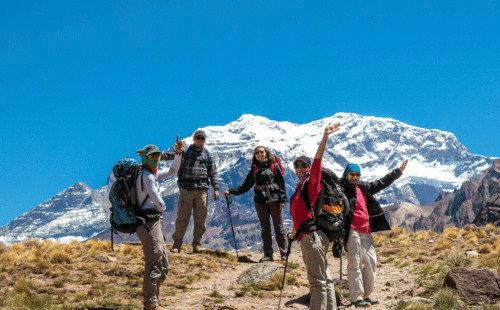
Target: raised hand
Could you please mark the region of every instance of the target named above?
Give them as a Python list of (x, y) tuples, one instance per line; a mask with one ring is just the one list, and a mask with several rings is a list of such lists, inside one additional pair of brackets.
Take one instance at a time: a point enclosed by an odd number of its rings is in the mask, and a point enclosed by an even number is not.
[(328, 136), (333, 133), (339, 130), (341, 128), (339, 128), (341, 124), (342, 123), (338, 122), (333, 125), (331, 125), (331, 123), (328, 124), (325, 129), (324, 134)]
[(176, 151), (179, 155), (182, 151), (184, 146), (184, 141), (180, 140), (179, 139), (179, 135), (177, 135), (176, 140), (175, 149), (176, 147)]
[(402, 173), (405, 169), (408, 162), (408, 159), (406, 159), (403, 163), (399, 169)]
[(225, 198), (229, 195), (230, 195), (229, 191), (225, 191), (223, 194), (224, 199)]

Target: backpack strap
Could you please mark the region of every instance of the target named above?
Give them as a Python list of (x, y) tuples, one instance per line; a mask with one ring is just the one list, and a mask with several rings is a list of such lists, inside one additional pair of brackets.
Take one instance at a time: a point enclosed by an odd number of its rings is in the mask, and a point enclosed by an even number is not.
[[(144, 200), (138, 208), (139, 211), (144, 205), (149, 197), (149, 193)], [(142, 169), (141, 180), (141, 191), (142, 191), (144, 187), (143, 182), (143, 172), (144, 172)]]

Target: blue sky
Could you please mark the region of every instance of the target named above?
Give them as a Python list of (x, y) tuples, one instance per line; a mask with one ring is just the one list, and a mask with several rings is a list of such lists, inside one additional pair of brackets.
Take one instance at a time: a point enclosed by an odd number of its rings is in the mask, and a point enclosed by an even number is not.
[(137, 1), (0, 1), (0, 166), (1, 178), (0, 225), (4, 225), (78, 181), (82, 181), (95, 189), (104, 185), (113, 165), (121, 158), (134, 155), (135, 150), (149, 143), (165, 148), (174, 143), (176, 133), (184, 139), (200, 127), (226, 124), (246, 113), (261, 115), (274, 120), (305, 123), (342, 112), (393, 118), (415, 126), (452, 132), (472, 153), (500, 157), (500, 1), (389, 1), (384, 3), (369, 1), (169, 1), (145, 3)]

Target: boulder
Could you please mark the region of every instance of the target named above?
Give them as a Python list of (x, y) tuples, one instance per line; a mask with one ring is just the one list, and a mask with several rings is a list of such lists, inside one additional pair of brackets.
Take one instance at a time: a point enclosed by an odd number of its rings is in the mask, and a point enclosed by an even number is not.
[(482, 303), (495, 303), (500, 301), (500, 276), (495, 272), (488, 269), (458, 268), (453, 268), (448, 273), (444, 281), (444, 286), (447, 286), (455, 290), (458, 295), (466, 302), (471, 305), (474, 305)]
[(267, 282), (271, 281), (272, 274), (278, 272), (285, 267), (281, 264), (277, 263), (265, 263), (261, 264), (257, 264), (249, 268), (241, 274), (238, 278), (237, 283), (244, 285), (246, 284), (251, 285), (256, 284), (260, 282)]

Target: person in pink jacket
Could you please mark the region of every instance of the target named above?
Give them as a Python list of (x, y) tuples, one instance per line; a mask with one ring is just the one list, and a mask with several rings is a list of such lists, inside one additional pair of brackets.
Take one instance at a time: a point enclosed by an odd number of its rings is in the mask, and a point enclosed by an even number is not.
[(290, 210), (293, 222), (293, 230), (289, 237), (292, 240), (296, 238), (300, 243), (303, 259), (306, 266), (310, 289), (311, 298), (309, 310), (330, 310), (337, 309), (333, 281), (328, 268), (327, 256), (329, 244), (329, 240), (326, 234), (320, 230), (309, 230), (303, 233), (298, 231), (304, 231), (303, 226), (308, 224), (313, 219), (300, 193), (306, 183), (311, 204), (314, 205), (321, 189), (321, 164), (324, 152), (329, 135), (339, 130), (340, 122), (333, 125), (330, 124), (324, 129), (324, 134), (315, 156), (312, 165), (309, 158), (305, 156), (298, 157), (294, 162), (295, 171), (298, 178), (297, 188), (290, 200)]

